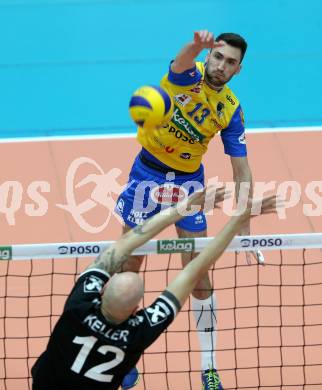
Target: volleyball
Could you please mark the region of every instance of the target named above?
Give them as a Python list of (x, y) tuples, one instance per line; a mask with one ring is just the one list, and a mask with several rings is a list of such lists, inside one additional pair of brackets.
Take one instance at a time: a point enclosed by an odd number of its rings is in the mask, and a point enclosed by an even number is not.
[(135, 91), (130, 100), (129, 107), (130, 115), (134, 122), (139, 126), (148, 129), (163, 126), (169, 122), (173, 113), (173, 103), (170, 97), (166, 91), (160, 87), (156, 86), (143, 86)]

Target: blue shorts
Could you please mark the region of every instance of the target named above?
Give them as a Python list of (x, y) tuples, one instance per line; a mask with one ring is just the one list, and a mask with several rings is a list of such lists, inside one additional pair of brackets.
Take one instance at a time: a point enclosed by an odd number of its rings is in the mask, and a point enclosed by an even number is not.
[[(133, 227), (141, 224), (147, 219), (173, 204), (181, 200), (189, 194), (204, 187), (204, 169), (202, 165), (196, 172), (189, 174), (176, 174), (173, 172), (164, 173), (150, 167), (143, 163), (138, 155), (135, 160), (131, 170), (126, 188), (120, 195), (117, 201), (115, 210), (117, 214), (121, 216), (125, 224)], [(184, 217), (175, 225), (187, 231), (196, 232), (200, 232), (207, 228), (206, 218), (203, 212), (199, 212), (193, 215)]]

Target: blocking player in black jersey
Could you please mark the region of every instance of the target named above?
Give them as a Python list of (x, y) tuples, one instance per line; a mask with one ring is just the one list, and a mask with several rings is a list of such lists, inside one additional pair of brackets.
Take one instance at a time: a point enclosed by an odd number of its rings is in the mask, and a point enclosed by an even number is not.
[[(219, 257), (243, 224), (250, 218), (251, 212), (250, 205), (241, 215), (232, 217), (225, 227), (207, 247), (177, 275), (162, 294), (148, 307), (136, 311), (144, 292), (142, 281), (138, 274), (131, 272), (122, 272), (122, 266), (132, 251), (150, 239), (166, 227), (182, 218), (190, 209), (190, 214), (194, 212), (193, 207), (204, 205), (207, 190), (193, 193), (186, 201), (181, 202), (176, 206), (162, 211), (143, 224), (126, 233), (115, 243), (101, 254), (80, 276), (66, 302), (63, 312), (52, 333), (45, 351), (38, 359), (32, 369), (33, 390), (117, 390), (121, 385), (124, 377), (138, 361), (144, 350), (155, 341), (173, 320), (198, 281), (208, 269)], [(275, 209), (276, 201), (274, 197), (263, 199), (261, 214), (271, 212)], [(216, 197), (210, 194), (210, 198), (215, 199), (215, 204), (224, 199), (224, 188), (217, 190)]]

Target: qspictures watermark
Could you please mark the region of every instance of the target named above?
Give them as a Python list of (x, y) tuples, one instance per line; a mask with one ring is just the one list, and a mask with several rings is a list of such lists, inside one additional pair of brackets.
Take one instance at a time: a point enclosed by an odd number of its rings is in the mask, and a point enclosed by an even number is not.
[[(95, 160), (87, 157), (78, 157), (71, 162), (65, 174), (64, 203), (53, 203), (49, 204), (48, 197), (55, 185), (47, 180), (34, 180), (24, 187), (19, 181), (11, 180), (0, 183), (0, 218), (4, 218), (8, 226), (16, 226), (16, 215), (17, 211), (23, 211), (27, 217), (38, 219), (46, 215), (53, 207), (71, 215), (76, 225), (88, 233), (94, 234), (102, 232), (106, 228), (112, 217), (122, 223), (121, 215), (123, 215), (126, 207), (124, 199), (120, 199), (116, 205), (115, 201), (121, 193), (134, 183), (121, 183), (120, 177), (123, 172), (117, 168), (112, 168), (106, 172)], [(143, 181), (134, 189), (134, 203), (127, 217), (129, 221), (138, 224), (142, 223), (156, 207), (165, 208), (186, 198), (190, 192), (202, 189), (200, 182), (189, 181), (179, 184), (175, 184), (176, 178), (174, 172), (169, 172), (166, 177), (166, 181), (161, 185), (152, 181)], [(286, 219), (288, 210), (300, 204), (304, 215), (310, 217), (322, 217), (322, 181), (312, 181), (303, 186), (295, 181), (286, 181), (279, 183), (277, 181), (263, 182), (256, 181), (253, 185), (253, 198), (261, 198), (269, 193), (275, 193), (284, 200), (284, 206), (278, 209), (278, 218)], [(221, 208), (223, 213), (230, 216), (237, 212), (234, 198), (228, 198), (222, 203)], [(100, 214), (101, 219), (96, 225), (88, 217), (88, 213), (98, 207), (103, 210)], [(207, 180), (207, 185), (214, 185), (218, 188), (221, 184), (217, 176)], [(225, 182), (227, 192), (235, 192), (235, 182)], [(80, 179), (76, 180), (85, 165), (88, 173)], [(242, 188), (246, 193), (249, 189), (248, 183), (242, 183)], [(80, 202), (77, 195), (81, 190), (85, 194)], [(141, 195), (147, 191), (151, 194), (147, 199)], [(206, 215), (212, 215), (214, 210), (210, 210)], [(254, 215), (260, 210), (252, 210)], [(8, 253), (3, 249), (4, 256)]]

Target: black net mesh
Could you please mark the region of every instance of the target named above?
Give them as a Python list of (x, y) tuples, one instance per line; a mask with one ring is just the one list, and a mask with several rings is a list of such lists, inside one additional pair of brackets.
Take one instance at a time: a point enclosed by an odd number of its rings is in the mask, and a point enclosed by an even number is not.
[[(278, 250), (266, 253), (266, 266), (246, 265), (244, 254), (225, 254), (210, 272), (217, 298), (217, 355), (218, 369), (225, 389), (292, 389), (322, 389), (322, 256), (320, 250)], [(22, 390), (31, 389), (30, 370), (35, 360), (45, 348), (49, 336), (62, 310), (66, 298), (77, 276), (87, 265), (89, 260), (77, 259), (62, 260), (0, 261), (0, 388), (6, 390)], [(188, 301), (173, 324), (145, 353), (137, 367), (143, 375), (137, 389), (200, 389), (200, 353), (193, 315)], [(146, 291), (143, 305), (149, 305), (181, 268), (180, 255), (148, 255), (141, 269)]]

